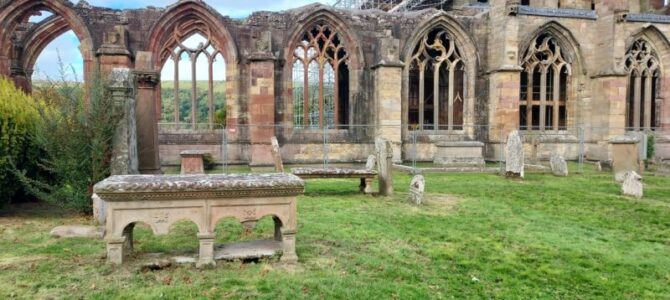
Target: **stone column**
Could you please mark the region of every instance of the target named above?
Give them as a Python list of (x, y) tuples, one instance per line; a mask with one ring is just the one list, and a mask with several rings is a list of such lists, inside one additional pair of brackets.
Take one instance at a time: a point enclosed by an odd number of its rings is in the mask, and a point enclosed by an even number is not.
[(248, 106), (249, 122), (250, 127), (249, 132), (251, 144), (251, 166), (268, 166), (273, 165), (271, 139), (274, 135), (275, 115), (275, 93), (274, 76), (275, 58), (270, 51), (270, 32), (258, 33), (255, 39), (256, 43), (256, 51), (249, 58), (249, 81), (248, 88), (249, 102)]
[(202, 234), (198, 234), (199, 244), (199, 256), (195, 266), (198, 268), (210, 267), (216, 265), (214, 258), (214, 245), (215, 235), (210, 233), (206, 233)]
[(116, 112), (120, 115), (120, 118), (113, 141), (111, 168), (112, 175), (119, 175), (138, 174), (137, 143), (135, 112), (135, 103), (129, 69), (125, 68), (116, 68), (110, 74), (110, 84), (109, 89), (113, 98)]
[(392, 148), (393, 161), (401, 163), (402, 130), (402, 72), (404, 65), (399, 59), (399, 40), (390, 37), (380, 39), (378, 47), (378, 60), (377, 64), (373, 66), (374, 76), (374, 99), (376, 115), (376, 136), (383, 138), (391, 142)]
[(138, 143), (139, 171), (144, 174), (157, 174), (161, 173), (161, 168), (159, 155), (157, 107), (156, 103), (160, 95), (160, 74), (153, 69), (153, 60), (151, 52), (139, 51), (135, 61), (135, 69), (134, 73), (137, 87), (136, 102), (137, 127)]
[(378, 167), (379, 189), (379, 194), (382, 196), (393, 196), (393, 173), (392, 175), (393, 165), (392, 159), (393, 157), (392, 146), (391, 142), (382, 138), (377, 138), (375, 144), (377, 155)]
[(590, 125), (586, 124), (590, 129), (589, 139), (594, 139), (598, 143), (587, 145), (587, 159), (591, 160), (606, 161), (611, 159), (611, 150), (609, 139), (624, 134), (626, 125), (627, 74), (624, 72), (622, 64), (626, 49), (625, 41), (629, 35), (625, 29), (624, 15), (628, 13), (629, 3), (624, 0), (596, 0), (596, 10), (599, 18), (591, 28), (595, 31), (593, 43), (598, 45), (598, 55), (594, 55), (591, 65), (598, 66), (593, 73)]
[(519, 57), (524, 50), (518, 49), (519, 41), (519, 22), (516, 16), (518, 1), (504, 0), (491, 0), (491, 30), (489, 37), (488, 53), (490, 62), (489, 77), (489, 89), (488, 122), (490, 126), (489, 133), (488, 153), (494, 155), (488, 159), (499, 160), (501, 155), (501, 144), (505, 142), (507, 135), (513, 131), (519, 129), (520, 74), (522, 70), (519, 64)]

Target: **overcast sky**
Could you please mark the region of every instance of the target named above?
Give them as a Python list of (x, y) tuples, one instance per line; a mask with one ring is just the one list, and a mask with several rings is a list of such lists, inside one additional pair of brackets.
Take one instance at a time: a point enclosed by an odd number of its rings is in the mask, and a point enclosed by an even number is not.
[[(66, 68), (68, 81), (74, 79), (73, 72), (81, 79), (83, 70), (83, 60), (78, 48), (79, 42), (76, 36), (70, 30), (52, 42), (42, 53), (38, 59), (36, 64), (33, 78), (40, 80), (48, 78), (55, 79), (60, 79), (59, 56)], [(334, 0), (221, 0), (206, 0), (205, 2), (219, 11), (222, 15), (234, 18), (242, 18), (246, 17), (255, 11), (278, 11), (303, 6), (311, 3), (318, 2), (329, 4), (334, 2)], [(87, 0), (90, 5), (120, 9), (133, 8), (142, 8), (148, 6), (164, 7), (176, 2), (176, 0)], [(206, 74), (206, 69), (203, 74), (200, 71), (198, 77), (204, 79), (202, 75)], [(70, 71), (74, 68), (74, 72)]]

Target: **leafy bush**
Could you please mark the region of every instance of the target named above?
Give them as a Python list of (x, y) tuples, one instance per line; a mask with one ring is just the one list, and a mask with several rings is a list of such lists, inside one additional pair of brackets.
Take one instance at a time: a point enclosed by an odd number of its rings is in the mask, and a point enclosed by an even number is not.
[(68, 82), (46, 83), (35, 88), (34, 97), (40, 99), (38, 107), (39, 115), (43, 120), (37, 127), (34, 137), (35, 144), (42, 154), (39, 163), (41, 173), (37, 176), (30, 176), (22, 170), (17, 173), (29, 192), (44, 201), (90, 214), (92, 186), (97, 182), (109, 176), (112, 150), (112, 139), (121, 116), (114, 106), (113, 99), (102, 80), (97, 80), (88, 86), (88, 94), (81, 84)]
[(38, 124), (40, 119), (32, 98), (15, 87), (14, 83), (4, 78), (0, 78), (0, 206), (4, 205), (12, 201), (20, 190), (20, 185), (18, 184), (13, 172), (14, 166), (20, 166), (28, 173), (34, 171), (35, 167), (33, 163), (35, 156), (35, 152), (31, 146), (32, 142), (30, 138), (34, 133)]

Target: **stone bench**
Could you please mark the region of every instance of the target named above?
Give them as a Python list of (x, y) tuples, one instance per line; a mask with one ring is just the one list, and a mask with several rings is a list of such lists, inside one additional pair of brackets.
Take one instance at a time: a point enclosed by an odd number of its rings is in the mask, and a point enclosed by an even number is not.
[(360, 191), (367, 194), (371, 194), (373, 192), (372, 187), (372, 182), (377, 176), (377, 171), (366, 169), (340, 168), (292, 168), (292, 174), (304, 179), (333, 178), (360, 178), (360, 183), (359, 187)]
[[(374, 170), (376, 163), (376, 157), (371, 154), (368, 158), (365, 169), (345, 168), (296, 168), (292, 169), (292, 174), (304, 179), (327, 178), (360, 178), (360, 183), (359, 187), (360, 191), (368, 194), (372, 194), (372, 181), (378, 176), (378, 172)], [(272, 151), (275, 167), (275, 171), (282, 173), (285, 171), (281, 157), (279, 145), (276, 137), (271, 137)]]
[(193, 150), (185, 150), (180, 153), (181, 161), (181, 175), (200, 174), (204, 174), (205, 172), (204, 163), (206, 156), (211, 158), (211, 154), (205, 151)]
[(253, 228), (258, 220), (266, 216), (272, 216), (275, 224), (274, 240), (281, 244), (282, 262), (293, 263), (298, 262), (295, 250), (295, 237), (297, 229), (296, 197), (304, 193), (304, 181), (294, 175), (286, 174), (260, 174), (258, 175), (183, 175), (179, 176), (143, 175), (113, 176), (95, 185), (94, 192), (105, 207), (107, 258), (111, 264), (122, 264), (125, 255), (132, 251), (133, 231), (135, 224), (139, 222), (149, 225), (154, 233), (158, 235), (167, 234), (171, 225), (178, 221), (189, 220), (197, 225), (200, 246), (197, 267), (215, 265), (214, 254), (215, 226), (221, 220), (228, 217), (236, 218), (247, 228)]

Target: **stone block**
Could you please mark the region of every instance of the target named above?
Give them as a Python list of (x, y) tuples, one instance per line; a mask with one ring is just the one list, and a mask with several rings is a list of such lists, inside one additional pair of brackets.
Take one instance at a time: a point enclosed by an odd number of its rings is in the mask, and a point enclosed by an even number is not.
[(434, 159), (434, 163), (438, 165), (452, 167), (483, 167), (485, 163), (483, 155), (484, 143), (476, 141), (454, 141), (452, 142), (440, 142), (436, 143), (436, 151)]

